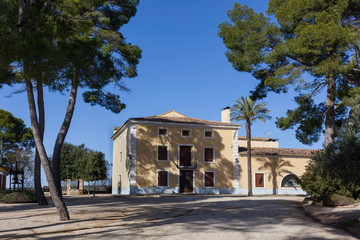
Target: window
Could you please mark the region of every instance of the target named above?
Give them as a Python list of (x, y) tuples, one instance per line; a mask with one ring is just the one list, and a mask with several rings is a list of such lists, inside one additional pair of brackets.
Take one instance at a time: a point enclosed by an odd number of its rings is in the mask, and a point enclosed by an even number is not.
[(204, 133), (204, 138), (210, 138), (210, 139), (214, 138), (214, 131), (212, 130), (205, 130)]
[(204, 187), (215, 187), (215, 171), (205, 171), (204, 174)]
[(255, 187), (264, 188), (264, 182), (265, 174), (263, 173), (255, 173)]
[(191, 129), (181, 129), (181, 135), (182, 137), (191, 138)]
[(216, 161), (215, 160), (214, 156), (215, 148), (213, 147), (204, 147), (204, 162), (208, 163), (212, 163)]
[(122, 152), (120, 152), (120, 162), (122, 162)]
[(157, 186), (162, 187), (168, 187), (168, 176), (169, 172), (165, 170), (157, 170)]
[(157, 148), (157, 160), (160, 161), (167, 161), (169, 160), (168, 147), (167, 145), (158, 145)]
[(290, 174), (283, 178), (283, 179), (281, 183), (281, 187), (300, 187), (300, 179), (294, 174)]
[(166, 136), (167, 138), (168, 134), (168, 128), (158, 128), (158, 135), (161, 136)]

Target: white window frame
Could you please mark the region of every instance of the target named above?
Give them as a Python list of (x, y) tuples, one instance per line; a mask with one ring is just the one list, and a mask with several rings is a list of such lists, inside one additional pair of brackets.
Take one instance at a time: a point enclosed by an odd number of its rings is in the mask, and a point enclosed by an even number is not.
[[(169, 162), (170, 156), (170, 146), (167, 144), (158, 144), (157, 147), (156, 151), (157, 155), (157, 158), (156, 158), (158, 162)], [(159, 160), (159, 153), (158, 155), (159, 151), (158, 150), (159, 146), (163, 146), (167, 147), (167, 160)]]
[(180, 146), (192, 146), (192, 157), (191, 161), (192, 161), (191, 167), (194, 167), (195, 163), (195, 145), (193, 144), (178, 144), (178, 166), (180, 166)]
[[(206, 163), (215, 163), (216, 159), (215, 154), (215, 147), (213, 146), (204, 146), (203, 149), (203, 162)], [(205, 161), (205, 148), (212, 148), (213, 150), (213, 161), (209, 162)]]
[[(204, 170), (203, 173), (203, 187), (206, 188), (215, 188), (216, 184), (216, 174), (215, 170)], [(215, 186), (205, 186), (205, 173), (208, 172), (213, 172), (214, 174), (213, 180), (214, 184), (213, 185)]]
[(295, 188), (302, 188), (300, 186), (298, 187), (283, 187), (281, 186), (283, 179), (289, 175), (293, 175), (297, 176), (301, 181), (301, 178), (298, 174), (294, 173), (289, 173), (285, 175), (285, 177), (284, 175), (280, 181), (280, 189), (284, 189)]
[[(214, 130), (204, 130), (204, 138), (207, 139), (214, 139)], [(205, 133), (207, 132), (212, 132), (212, 137), (206, 137)]]
[[(169, 186), (169, 170), (159, 169), (157, 169), (156, 182), (156, 186), (162, 188), (170, 187)], [(159, 186), (158, 183), (158, 176), (159, 178), (158, 173), (160, 171), (166, 171), (167, 173), (167, 186)]]
[[(254, 188), (261, 189), (265, 189), (266, 187), (266, 173), (264, 172), (254, 172), (253, 179), (253, 184)], [(264, 178), (264, 187), (256, 187), (256, 174), (263, 174)]]
[[(158, 136), (161, 137), (168, 137), (169, 133), (169, 129), (166, 127), (158, 127)], [(160, 129), (166, 129), (166, 135), (160, 135)]]
[[(186, 138), (192, 138), (192, 129), (190, 129), (182, 128), (181, 131), (181, 137)], [(189, 136), (184, 136), (183, 133), (184, 129), (185, 131), (189, 131)]]

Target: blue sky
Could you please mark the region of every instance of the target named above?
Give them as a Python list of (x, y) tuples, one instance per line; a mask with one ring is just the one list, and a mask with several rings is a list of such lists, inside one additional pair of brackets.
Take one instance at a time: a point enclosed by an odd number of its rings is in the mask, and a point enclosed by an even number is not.
[[(250, 74), (235, 71), (224, 55), (226, 49), (222, 41), (217, 35), (219, 24), (227, 20), (226, 11), (231, 9), (235, 1), (229, 0), (198, 0), (194, 1), (142, 0), (136, 15), (121, 31), (129, 42), (139, 45), (143, 51), (138, 70), (138, 77), (124, 80), (130, 92), (120, 92), (122, 101), (127, 104), (127, 108), (117, 115), (103, 108), (90, 106), (82, 101), (80, 93), (77, 102), (74, 115), (66, 141), (76, 145), (84, 143), (88, 148), (104, 152), (108, 161), (112, 162), (112, 141), (110, 137), (114, 126), (121, 126), (128, 118), (157, 115), (172, 109), (189, 116), (203, 119), (220, 121), (220, 112), (224, 107), (233, 105), (236, 99), (242, 96), (248, 96), (250, 91), (256, 86), (257, 82)], [(296, 140), (294, 130), (282, 131), (276, 128), (275, 123), (276, 117), (284, 116), (287, 110), (296, 107), (293, 98), (295, 93), (291, 91), (287, 94), (271, 94), (264, 100), (271, 111), (272, 120), (265, 123), (256, 121), (252, 128), (253, 136), (263, 137), (265, 133), (271, 133), (265, 136), (279, 139), (279, 147), (294, 148), (308, 148), (317, 149), (322, 147), (323, 138), (317, 143), (311, 146), (303, 145)], [(61, 94), (46, 91), (45, 97), (46, 117), (45, 137), (44, 141), (48, 154), (51, 155), (56, 136), (64, 117), (69, 93)], [(7, 110), (30, 126), (30, 119), (25, 92), (7, 97), (13, 90), (21, 89), (21, 86), (0, 88), (0, 108)], [(242, 4), (247, 4), (258, 12), (267, 10), (267, 1), (256, 0), (248, 1), (238, 1)], [(238, 135), (245, 135), (245, 129), (241, 128)]]

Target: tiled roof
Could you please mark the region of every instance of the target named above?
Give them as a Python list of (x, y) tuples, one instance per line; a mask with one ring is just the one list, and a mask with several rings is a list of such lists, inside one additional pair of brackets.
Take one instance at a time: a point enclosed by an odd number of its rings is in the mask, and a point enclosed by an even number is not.
[[(211, 121), (194, 118), (192, 118), (176, 112), (172, 110), (167, 113), (154, 116), (138, 118), (132, 118), (128, 120), (150, 122), (151, 122), (171, 123), (184, 124), (201, 125), (210, 126), (219, 126), (232, 127), (239, 128), (242, 126), (239, 124), (222, 122), (218, 121)], [(168, 116), (172, 114), (170, 113), (176, 113), (175, 116)]]
[[(254, 155), (260, 155), (267, 156), (265, 155), (278, 156), (293, 156), (306, 157), (310, 157), (319, 150), (309, 149), (305, 149), (285, 148), (252, 148), (250, 152)], [(247, 153), (247, 149), (245, 148), (243, 148), (238, 150), (240, 155), (246, 155)]]

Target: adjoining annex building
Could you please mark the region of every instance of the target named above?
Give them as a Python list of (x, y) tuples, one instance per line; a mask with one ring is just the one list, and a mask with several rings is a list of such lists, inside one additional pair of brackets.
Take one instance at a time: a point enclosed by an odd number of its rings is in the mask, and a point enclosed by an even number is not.
[[(230, 122), (230, 108), (225, 108), (221, 113), (221, 121), (209, 121), (186, 116), (173, 110), (159, 115), (140, 118), (130, 118), (120, 127), (114, 127), (112, 137), (113, 149), (112, 195), (177, 193), (214, 194), (247, 194), (248, 181), (246, 147), (246, 137), (238, 137), (238, 131), (241, 125)], [(253, 194), (306, 194), (299, 186), (300, 176), (304, 173), (306, 165), (314, 150), (279, 148), (277, 139), (268, 138), (252, 138), (252, 156)]]

